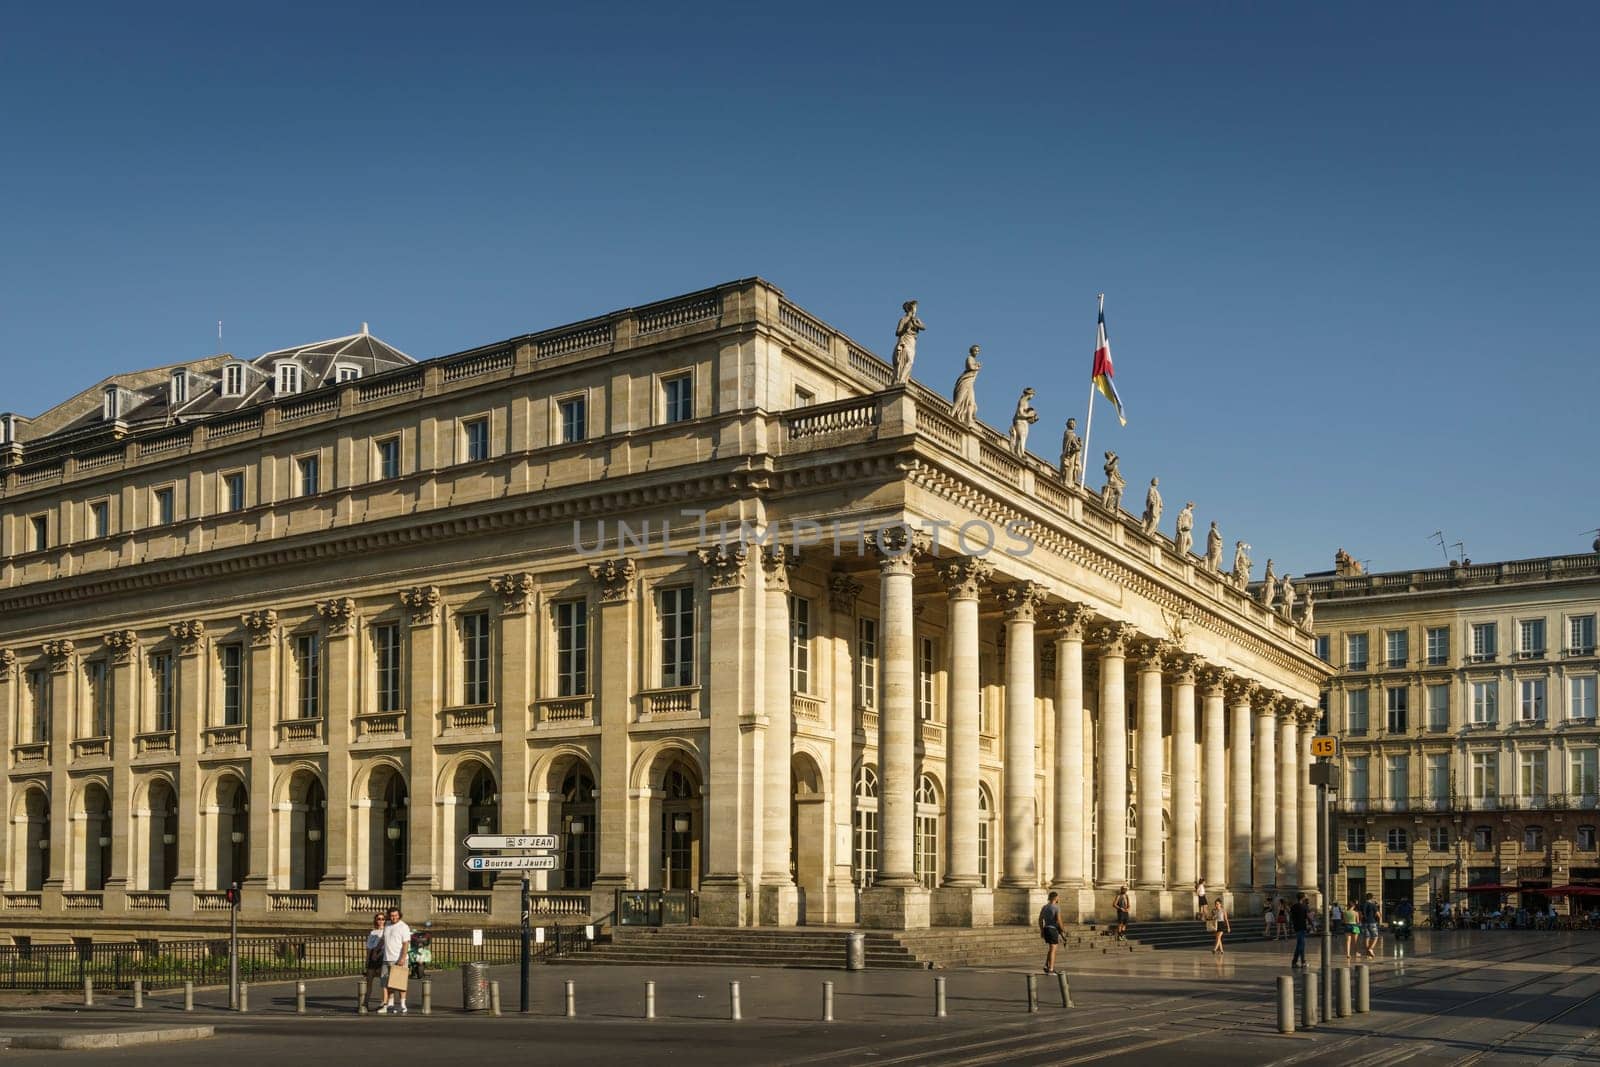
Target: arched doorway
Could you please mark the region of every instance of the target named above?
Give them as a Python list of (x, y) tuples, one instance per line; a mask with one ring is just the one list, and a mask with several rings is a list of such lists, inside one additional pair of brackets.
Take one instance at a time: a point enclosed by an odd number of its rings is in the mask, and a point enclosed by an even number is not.
[(978, 860), (980, 885), (984, 888), (993, 888), (993, 865), (992, 860), (995, 836), (994, 807), (991, 793), (985, 784), (980, 783), (978, 791)]
[(372, 888), (397, 890), (401, 888), (409, 872), (409, 827), (408, 808), (409, 796), (405, 780), (399, 771), (390, 769), (383, 781), (380, 802), (371, 809), (374, 826), (373, 840), (377, 843), (379, 855), (374, 867), (376, 881)]
[(914, 858), (915, 874), (922, 886), (928, 889), (937, 888), (940, 879), (941, 845), (943, 837), (943, 819), (940, 789), (931, 775), (925, 773), (920, 776), (915, 799), (915, 851)]
[(318, 774), (311, 769), (302, 767), (291, 773), (277, 810), (278, 888), (293, 890), (314, 890), (318, 888), (326, 870), (327, 843), (325, 839), (327, 801), (325, 788)]
[[(467, 802), (466, 815), (469, 833), (490, 834), (500, 833), (499, 791), (494, 778), (489, 769), (481, 764), (474, 764), (474, 769), (469, 779), (465, 796)], [(467, 890), (484, 890), (492, 888), (495, 878), (493, 873), (468, 872), (466, 886)]]
[(598, 833), (595, 780), (587, 764), (575, 758), (567, 766), (561, 777), (559, 792), (560, 811), (556, 823), (561, 829), (561, 888), (573, 890), (591, 889), (596, 874)]
[(179, 818), (177, 793), (171, 784), (161, 778), (150, 783), (147, 793), (148, 830), (145, 854), (145, 888), (157, 891), (168, 891), (177, 877)]
[(103, 891), (110, 874), (111, 835), (110, 802), (106, 789), (99, 782), (91, 782), (83, 788), (80, 799), (81, 810), (73, 828), (74, 836), (73, 848), (78, 858), (72, 881), (77, 888), (88, 891)]
[(672, 890), (694, 890), (698, 888), (702, 855), (701, 842), (701, 804), (698, 774), (686, 761), (680, 759), (670, 765), (662, 776), (658, 844), (658, 868), (661, 888)]
[[(819, 907), (825, 899), (827, 834), (824, 777), (815, 760), (808, 753), (796, 752), (792, 762), (793, 802), (791, 809), (791, 874), (799, 891), (799, 921), (802, 925), (808, 921), (808, 905), (814, 901)], [(812, 917), (823, 920), (822, 912), (818, 910)]]
[(216, 788), (214, 858), (213, 856), (214, 888), (224, 889), (234, 882), (243, 883), (249, 874), (250, 841), (248, 792), (244, 781), (236, 775), (228, 774), (218, 780)]
[(40, 892), (49, 874), (51, 865), (50, 844), (50, 804), (47, 792), (41, 788), (28, 788), (19, 800), (17, 822), (21, 823), (13, 839), (17, 850), (12, 863), (18, 889), (29, 892)]

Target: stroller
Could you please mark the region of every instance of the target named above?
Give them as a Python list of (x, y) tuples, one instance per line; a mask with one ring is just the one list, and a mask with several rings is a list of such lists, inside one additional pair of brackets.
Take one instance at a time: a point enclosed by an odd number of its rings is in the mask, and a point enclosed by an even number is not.
[(408, 953), (409, 971), (410, 977), (420, 980), (427, 978), (427, 966), (433, 962), (431, 947), (431, 921), (424, 923), (422, 928), (413, 932)]

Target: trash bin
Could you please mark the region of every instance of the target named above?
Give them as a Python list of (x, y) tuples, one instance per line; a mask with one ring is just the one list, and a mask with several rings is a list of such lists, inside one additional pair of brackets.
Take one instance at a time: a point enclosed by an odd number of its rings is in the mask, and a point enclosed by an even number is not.
[(846, 934), (845, 949), (845, 970), (850, 971), (859, 971), (865, 969), (865, 935), (860, 932), (850, 932)]
[(487, 964), (482, 962), (468, 962), (462, 964), (463, 996), (462, 1000), (464, 1011), (482, 1011), (489, 1009), (489, 982), (487, 974)]

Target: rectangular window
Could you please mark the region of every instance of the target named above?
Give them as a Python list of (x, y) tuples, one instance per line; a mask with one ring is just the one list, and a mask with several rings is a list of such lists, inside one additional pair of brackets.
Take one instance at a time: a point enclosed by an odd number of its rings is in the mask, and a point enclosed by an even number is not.
[(695, 617), (694, 589), (690, 585), (661, 590), (658, 597), (658, 605), (661, 636), (661, 685), (665, 687), (690, 686), (694, 684)]
[(227, 644), (219, 647), (219, 662), (221, 677), (222, 715), (222, 726), (242, 725), (244, 721), (243, 710), (243, 647), (237, 644)]
[(791, 684), (793, 693), (812, 693), (810, 683), (811, 650), (810, 601), (792, 594), (789, 599), (791, 640)]
[(1366, 851), (1367, 843), (1366, 827), (1362, 826), (1347, 826), (1346, 831), (1345, 851), (1358, 853)]
[(1498, 688), (1499, 684), (1497, 680), (1473, 682), (1471, 686), (1472, 698), (1472, 722), (1476, 724), (1492, 724), (1497, 722)]
[(1581, 825), (1577, 828), (1576, 843), (1577, 849), (1583, 851), (1595, 851), (1597, 840), (1596, 827), (1592, 825)]
[(152, 729), (156, 732), (170, 732), (175, 730), (176, 696), (176, 683), (173, 656), (168, 652), (158, 652), (150, 655), (149, 662), (153, 685), (153, 718)]
[(316, 719), (321, 717), (320, 688), (320, 640), (317, 634), (304, 634), (295, 636), (293, 648), (297, 685), (297, 710), (299, 719)]
[(44, 516), (33, 516), (31, 520), (31, 546), (33, 551), (43, 551), (49, 547), (48, 528), (48, 518)]
[(463, 458), (465, 462), (474, 462), (489, 459), (489, 420), (485, 418), (476, 418), (463, 423), (463, 439), (464, 453)]
[(97, 539), (109, 536), (109, 504), (103, 500), (90, 504), (91, 536)]
[(1370, 690), (1363, 688), (1351, 690), (1346, 693), (1346, 723), (1348, 732), (1357, 737), (1367, 734)]
[(878, 684), (878, 642), (877, 619), (861, 618), (858, 623), (856, 669), (857, 681), (857, 707), (865, 709), (875, 709)]
[(341, 365), (336, 367), (336, 382), (341, 383), (358, 380), (361, 376), (361, 371), (358, 367), (346, 365)]
[(239, 364), (229, 364), (223, 368), (223, 375), (222, 396), (227, 397), (238, 397), (244, 395), (245, 371), (243, 366)]
[(392, 437), (375, 442), (378, 478), (385, 481), (397, 479), (400, 475), (400, 438)]
[(694, 417), (693, 408), (692, 375), (684, 374), (662, 380), (664, 412), (663, 417), (666, 424), (690, 420)]
[(373, 629), (373, 638), (376, 674), (376, 710), (380, 712), (391, 712), (401, 710), (402, 680), (402, 640), (400, 627), (395, 623), (378, 624)]
[(1569, 698), (1568, 717), (1573, 720), (1594, 720), (1596, 716), (1597, 680), (1595, 675), (1570, 677), (1569, 682)]
[(1568, 652), (1577, 655), (1590, 655), (1594, 653), (1596, 645), (1596, 616), (1592, 614), (1569, 617)]
[(1315, 643), (1314, 647), (1316, 656), (1325, 662), (1331, 662), (1330, 638), (1326, 635), (1317, 635), (1315, 638)]
[(557, 660), (557, 695), (564, 697), (589, 694), (587, 675), (589, 661), (587, 635), (587, 600), (558, 601), (554, 606)]
[(296, 364), (284, 362), (276, 365), (276, 394), (281, 395), (287, 395), (299, 392), (302, 384), (302, 377), (301, 368)]
[(1527, 722), (1543, 722), (1546, 717), (1546, 680), (1542, 678), (1519, 679), (1519, 707), (1521, 720)]
[(1427, 789), (1429, 798), (1436, 801), (1448, 799), (1450, 794), (1449, 773), (1449, 758), (1447, 754), (1431, 754), (1426, 757)]
[(924, 888), (929, 889), (936, 887), (938, 881), (939, 839), (938, 831), (939, 819), (937, 815), (917, 815), (916, 820), (916, 830), (915, 875)]
[(1357, 801), (1366, 801), (1369, 796), (1368, 765), (1368, 756), (1352, 757), (1348, 760), (1350, 777), (1349, 794), (1350, 799)]
[(1497, 623), (1474, 623), (1471, 628), (1472, 660), (1480, 662), (1492, 661), (1497, 656)]
[(175, 497), (174, 490), (170, 487), (164, 487), (154, 490), (153, 522), (157, 525), (171, 525), (175, 519)]
[(1386, 665), (1391, 668), (1403, 668), (1408, 660), (1408, 632), (1404, 630), (1393, 630), (1385, 633)]
[(1450, 831), (1448, 827), (1440, 827), (1436, 826), (1429, 829), (1429, 850), (1436, 852), (1449, 852), (1451, 848)]
[(1386, 692), (1387, 732), (1394, 734), (1404, 734), (1408, 727), (1408, 714), (1409, 690), (1404, 687), (1387, 687)]
[(1432, 732), (1447, 732), (1449, 728), (1449, 686), (1446, 684), (1428, 685), (1426, 692), (1428, 729)]
[(301, 497), (314, 496), (320, 492), (320, 460), (318, 456), (312, 455), (299, 458), (296, 462), (297, 470), (297, 495)]
[(1404, 810), (1409, 793), (1409, 761), (1407, 756), (1389, 756), (1386, 762), (1386, 782), (1387, 798), (1394, 810)]
[(245, 507), (245, 476), (243, 472), (231, 472), (223, 475), (224, 505), (225, 512), (241, 512)]
[(1600, 750), (1593, 747), (1583, 747), (1570, 749), (1570, 769), (1568, 791), (1576, 797), (1593, 797), (1600, 788)]
[(1524, 658), (1543, 658), (1546, 652), (1545, 631), (1545, 619), (1530, 619), (1521, 621), (1519, 625), (1519, 657)]
[(487, 614), (479, 612), (461, 615), (460, 630), (462, 661), (462, 701), (465, 706), (487, 705), (490, 701), (489, 619)]
[(796, 386), (795, 392), (794, 406), (798, 408), (810, 407), (814, 405), (816, 398), (816, 394), (812, 391), (802, 387)]
[(560, 443), (580, 443), (587, 438), (586, 399), (580, 396), (568, 398), (559, 402), (558, 408), (560, 419)]
[(1498, 797), (1498, 752), (1476, 752), (1471, 754), (1471, 780), (1470, 785), (1473, 797), (1480, 799), (1493, 799)]
[(109, 679), (106, 662), (102, 660), (89, 660), (84, 665), (85, 689), (88, 737), (108, 737), (110, 733), (111, 709)]
[(1547, 794), (1547, 753), (1541, 750), (1521, 751), (1519, 761), (1519, 794), (1523, 797), (1543, 801)]
[(1347, 635), (1347, 649), (1346, 664), (1348, 670), (1365, 670), (1368, 662), (1368, 635), (1364, 633)]
[(32, 714), (32, 742), (37, 743), (48, 742), (51, 738), (51, 715), (52, 695), (51, 676), (49, 671), (43, 667), (28, 671), (27, 678), (28, 691)]
[(935, 717), (935, 672), (936, 656), (935, 643), (932, 638), (924, 637), (919, 640), (918, 681), (918, 714), (921, 721), (932, 721)]
[(1426, 640), (1427, 660), (1428, 664), (1433, 666), (1444, 665), (1449, 662), (1449, 627), (1429, 627), (1426, 632)]

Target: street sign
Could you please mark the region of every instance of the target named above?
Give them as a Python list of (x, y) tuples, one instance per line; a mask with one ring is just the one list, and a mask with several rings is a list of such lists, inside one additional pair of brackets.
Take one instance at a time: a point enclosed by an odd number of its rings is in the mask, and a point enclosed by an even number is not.
[(538, 851), (554, 851), (560, 847), (559, 835), (551, 834), (516, 835), (492, 834), (471, 834), (464, 839), (465, 847), (472, 850), (513, 850), (524, 849)]
[(1338, 752), (1338, 742), (1336, 738), (1331, 736), (1314, 736), (1311, 742), (1311, 754), (1315, 757), (1335, 757)]
[(522, 870), (533, 870), (552, 871), (558, 869), (558, 861), (555, 856), (545, 855), (533, 855), (529, 856), (468, 856), (463, 862), (463, 866), (466, 870), (474, 872)]

